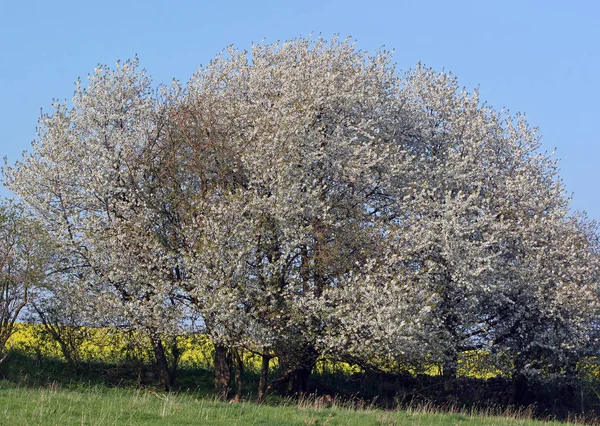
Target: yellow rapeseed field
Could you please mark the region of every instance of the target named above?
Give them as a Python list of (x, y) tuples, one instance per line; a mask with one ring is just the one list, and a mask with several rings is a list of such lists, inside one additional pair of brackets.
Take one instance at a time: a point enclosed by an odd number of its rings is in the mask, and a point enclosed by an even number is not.
[[(115, 363), (130, 361), (151, 362), (153, 353), (142, 335), (116, 329), (104, 328), (82, 329), (71, 330), (81, 334), (80, 355), (81, 361)], [(40, 324), (19, 323), (8, 343), (8, 349), (21, 351), (31, 356), (64, 359), (59, 345)], [(180, 367), (212, 369), (213, 346), (208, 336), (203, 334), (178, 337), (177, 342), (180, 353)], [(481, 351), (471, 351), (462, 353), (459, 359), (459, 375), (469, 377), (484, 379), (502, 376), (502, 371), (495, 366), (488, 353)], [(334, 373), (348, 376), (362, 371), (361, 367), (343, 362), (320, 359), (315, 366), (315, 373), (320, 374)], [(596, 359), (585, 359), (580, 362), (580, 371), (591, 378), (600, 378), (600, 367)], [(243, 357), (246, 370), (260, 371), (261, 358), (257, 355), (245, 350)], [(420, 371), (408, 369), (413, 374), (419, 373), (431, 375), (440, 375), (442, 370), (436, 365), (424, 366)], [(271, 361), (271, 369), (279, 367), (276, 358)]]

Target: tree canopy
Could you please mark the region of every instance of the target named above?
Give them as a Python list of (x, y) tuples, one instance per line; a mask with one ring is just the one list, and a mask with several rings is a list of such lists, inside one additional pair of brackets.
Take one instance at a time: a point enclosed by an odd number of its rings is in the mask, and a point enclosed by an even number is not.
[(433, 71), (421, 65), (402, 75), (393, 68), (390, 52), (359, 52), (349, 40), (298, 39), (282, 43), (253, 45), (251, 52), (228, 49), (192, 76), (186, 86), (178, 82), (156, 89), (135, 60), (96, 69), (87, 86), (78, 83), (72, 106), (58, 104), (39, 121), (39, 138), (20, 162), (5, 167), (8, 185), (47, 229), (70, 272), (78, 275), (63, 288), (99, 321), (146, 332), (152, 337), (160, 364), (162, 339), (182, 332), (196, 316), (216, 346), (217, 387), (228, 388), (231, 362), (241, 348), (279, 361), (289, 390), (301, 392), (318, 356), (327, 356), (374, 368), (399, 368), (437, 362), (449, 378), (456, 376), (458, 355), (464, 350), (484, 350), (497, 357), (507, 374), (566, 374), (579, 357), (596, 347), (598, 303), (598, 246), (596, 226), (583, 215), (569, 214), (569, 203), (553, 157), (540, 152), (540, 139), (523, 118), (482, 105), (477, 92), (467, 93), (452, 75)]

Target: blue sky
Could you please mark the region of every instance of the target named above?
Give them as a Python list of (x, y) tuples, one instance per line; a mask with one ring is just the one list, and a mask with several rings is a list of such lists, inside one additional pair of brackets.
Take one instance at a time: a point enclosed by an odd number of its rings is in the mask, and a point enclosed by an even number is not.
[[(186, 81), (199, 66), (208, 62), (229, 44), (248, 49), (253, 42), (285, 40), (314, 33), (329, 38), (334, 34), (355, 39), (360, 50), (373, 50), (383, 46), (394, 49), (398, 70), (407, 70), (420, 61), (439, 71), (452, 71), (468, 89), (479, 87), (483, 101), (497, 109), (505, 107), (512, 112), (525, 112), (531, 124), (541, 129), (543, 151), (556, 151), (566, 189), (574, 195), (573, 209), (588, 211), (590, 217), (600, 220), (600, 201), (597, 188), (600, 172), (597, 162), (600, 155), (600, 80), (596, 77), (600, 66), (600, 2), (592, 1), (368, 1), (228, 1), (105, 1), (91, 2), (54, 0), (46, 1), (3, 2), (0, 18), (0, 156), (14, 163), (33, 141), (40, 108), (48, 110), (53, 99), (71, 99), (77, 77), (85, 78), (97, 64), (109, 64), (138, 55), (142, 65), (157, 83), (167, 83), (174, 78)], [(10, 195), (0, 188), (0, 195)]]

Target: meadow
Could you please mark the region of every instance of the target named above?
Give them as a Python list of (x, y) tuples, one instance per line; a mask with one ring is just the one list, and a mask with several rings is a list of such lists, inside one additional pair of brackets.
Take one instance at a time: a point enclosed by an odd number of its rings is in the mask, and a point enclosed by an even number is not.
[(333, 401), (325, 406), (317, 399), (283, 400), (274, 405), (249, 402), (229, 403), (193, 393), (159, 393), (148, 390), (112, 388), (98, 386), (63, 388), (56, 386), (41, 388), (20, 387), (3, 380), (0, 384), (0, 415), (2, 424), (11, 425), (134, 425), (157, 424), (182, 425), (353, 425), (449, 425), (550, 425), (573, 424), (554, 421), (546, 422), (532, 420), (528, 411), (499, 413), (475, 411), (465, 412), (444, 412), (425, 407), (386, 411), (369, 407), (358, 409), (346, 403)]

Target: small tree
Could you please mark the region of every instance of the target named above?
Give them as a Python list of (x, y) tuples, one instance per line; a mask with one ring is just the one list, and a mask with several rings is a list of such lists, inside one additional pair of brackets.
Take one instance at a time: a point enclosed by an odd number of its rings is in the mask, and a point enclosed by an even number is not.
[(30, 300), (32, 295), (43, 280), (47, 264), (47, 254), (43, 231), (39, 226), (24, 210), (21, 206), (11, 201), (1, 200), (0, 205), (0, 363), (7, 357), (6, 346), (7, 342), (15, 330), (15, 323)]
[(168, 220), (160, 212), (167, 201), (157, 196), (157, 177), (161, 172), (160, 153), (156, 149), (162, 130), (148, 76), (136, 69), (137, 61), (129, 61), (112, 70), (100, 67), (90, 78), (90, 86), (84, 89), (78, 82), (72, 108), (56, 104), (53, 115), (44, 115), (40, 120), (40, 141), (34, 145), (34, 152), (12, 167), (6, 168), (8, 186), (27, 202), (32, 211), (48, 230), (54, 244), (67, 263), (64, 267), (82, 277), (61, 288), (78, 300), (81, 308), (94, 313), (104, 324), (141, 332), (139, 336), (151, 337), (161, 386), (168, 388), (170, 382), (167, 356), (161, 338), (178, 334), (185, 310), (177, 308), (180, 299), (174, 286), (176, 264), (166, 243), (169, 236)]

